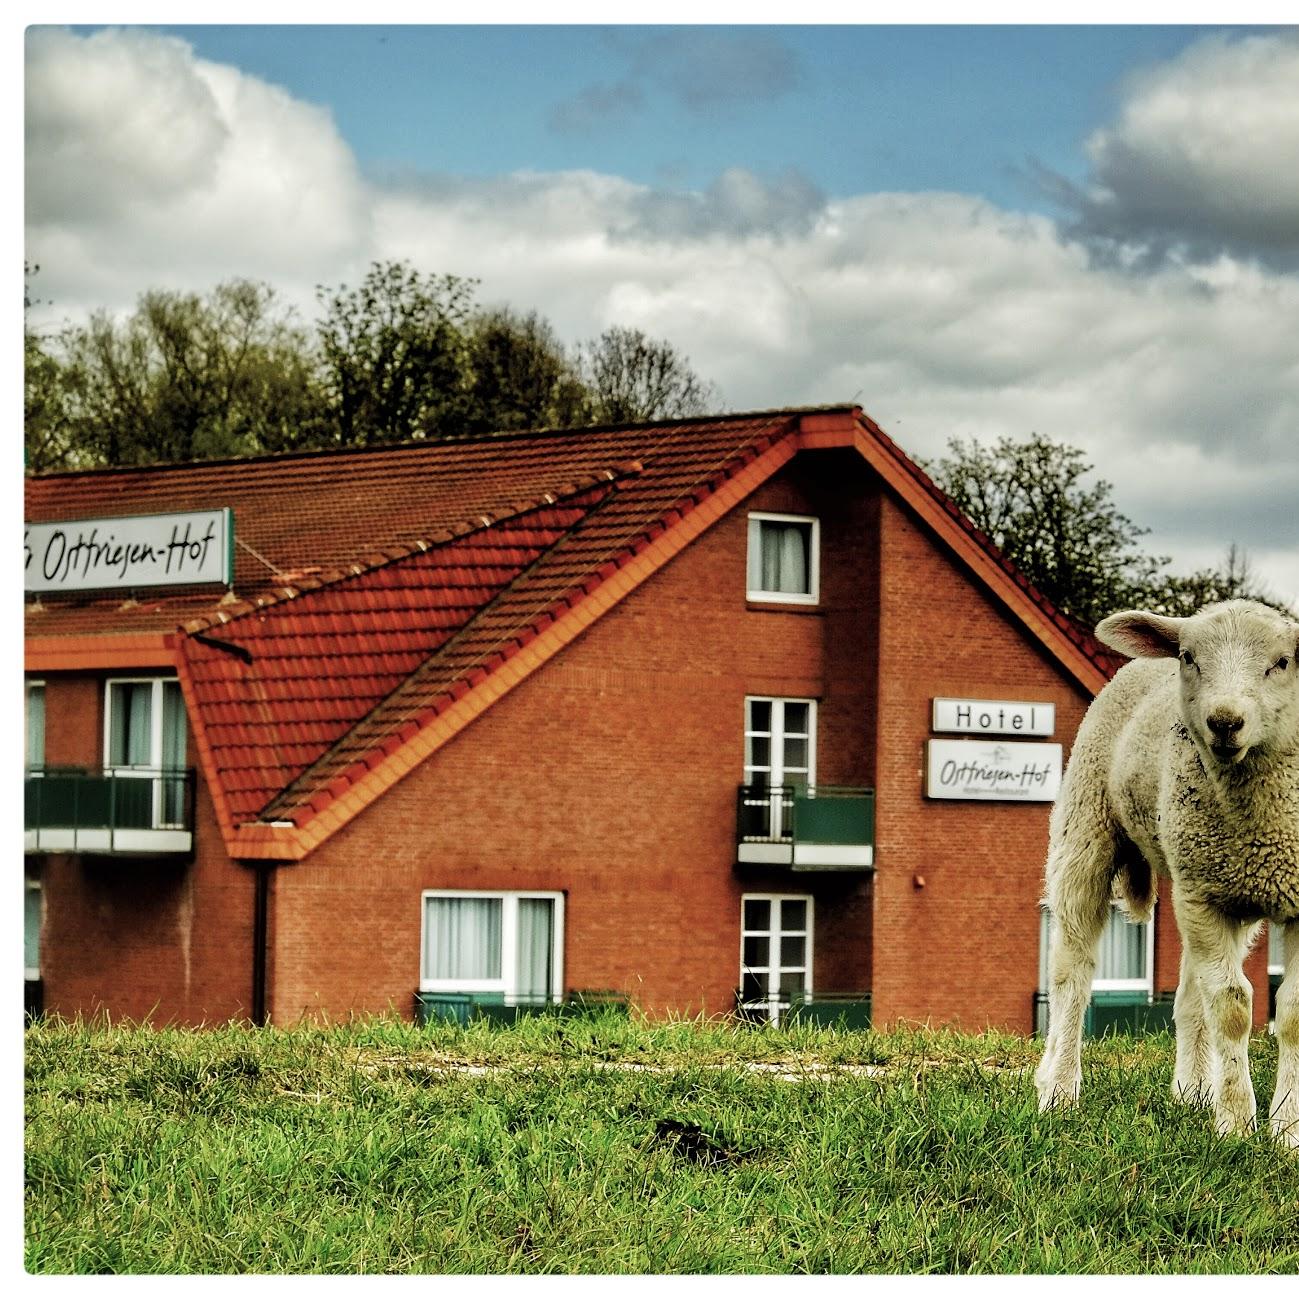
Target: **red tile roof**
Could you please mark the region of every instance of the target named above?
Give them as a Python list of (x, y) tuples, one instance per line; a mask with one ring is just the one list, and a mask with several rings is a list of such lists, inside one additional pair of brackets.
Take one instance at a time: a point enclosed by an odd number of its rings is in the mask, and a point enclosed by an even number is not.
[(411, 444), (389, 448), (39, 477), (28, 481), (28, 517), (42, 521), (233, 507), (238, 551), (233, 596), (182, 590), (123, 608), (119, 599), (47, 595), (28, 616), (29, 636), (109, 641), (128, 632), (177, 630), (177, 658), (208, 780), (232, 852), (244, 826), (287, 823), (316, 837), (264, 848), (244, 834), (244, 855), (301, 855), (427, 752), (435, 722), (448, 735), (566, 641), (805, 445), (857, 445), (887, 480), (971, 564), (981, 555), (979, 574), (1076, 677), (1093, 687), (1121, 662), (1029, 585), (916, 465), (856, 407), (839, 407)]

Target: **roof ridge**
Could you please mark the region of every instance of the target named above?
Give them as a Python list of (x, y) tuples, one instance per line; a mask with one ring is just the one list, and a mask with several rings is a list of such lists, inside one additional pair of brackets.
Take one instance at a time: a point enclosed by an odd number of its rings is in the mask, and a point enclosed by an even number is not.
[(631, 460), (578, 478), (538, 497), (515, 503), (496, 513), (485, 512), (463, 523), (440, 529), (412, 542), (383, 548), (348, 564), (313, 574), (305, 574), (269, 595), (250, 600), (240, 600), (212, 614), (186, 621), (179, 628), (185, 635), (193, 635), (224, 626), (255, 613), (279, 606), (301, 597), (451, 543), (493, 526), (571, 498), (603, 483), (614, 483), (642, 472), (643, 466), (640, 460)]
[(238, 466), (350, 455), (380, 455), (393, 452), (419, 450), (445, 445), (489, 444), (519, 439), (586, 435), (688, 424), (718, 424), (771, 418), (782, 415), (795, 416), (849, 412), (860, 409), (854, 401), (827, 404), (677, 416), (655, 420), (613, 421), (597, 424), (461, 433), (414, 437), (398, 441), (366, 446), (334, 446), (213, 458), (128, 465), (110, 465), (52, 470), (25, 474), (25, 481), (38, 483), (82, 477)]

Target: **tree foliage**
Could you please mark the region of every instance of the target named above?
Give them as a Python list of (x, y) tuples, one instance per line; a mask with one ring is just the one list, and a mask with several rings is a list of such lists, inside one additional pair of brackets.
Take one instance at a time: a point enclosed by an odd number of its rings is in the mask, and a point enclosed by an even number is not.
[(668, 341), (651, 338), (639, 330), (614, 326), (579, 349), (581, 375), (590, 395), (594, 422), (615, 423), (677, 418), (703, 414), (716, 397), (714, 388), (695, 373), (684, 356)]
[(940, 487), (1042, 593), (1085, 625), (1093, 627), (1109, 614), (1123, 608), (1141, 607), (1176, 616), (1189, 615), (1205, 604), (1228, 598), (1254, 598), (1284, 609), (1256, 581), (1243, 554), (1233, 545), (1223, 566), (1182, 577), (1168, 573), (1169, 557), (1148, 555), (1136, 545), (1147, 532), (1122, 513), (1111, 499), (1112, 485), (1103, 479), (1088, 480), (1092, 470), (1081, 450), (1035, 434), (1020, 442), (1004, 436), (990, 446), (951, 438), (947, 456), (925, 466)]

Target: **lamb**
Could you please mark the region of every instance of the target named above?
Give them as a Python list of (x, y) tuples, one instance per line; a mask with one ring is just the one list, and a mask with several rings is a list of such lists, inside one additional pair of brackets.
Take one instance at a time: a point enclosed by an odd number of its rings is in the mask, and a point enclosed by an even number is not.
[(1275, 1004), (1279, 1067), (1270, 1118), (1272, 1134), (1286, 1146), (1299, 1148), (1299, 625), (1261, 603), (1235, 600), (1208, 606), (1189, 618), (1169, 618), (1142, 611), (1120, 612), (1102, 621), (1096, 633), (1104, 643), (1133, 657), (1094, 700), (1082, 722), (1051, 820), (1046, 872), (1047, 902), (1053, 917), (1049, 965), (1050, 1026), (1036, 1080), (1040, 1109), (1075, 1103), (1081, 1085), (1081, 1036), (1099, 939), (1114, 900), (1136, 922), (1153, 915), (1157, 873), (1169, 876), (1182, 953), (1174, 1010), (1176, 1046), (1173, 1093), (1186, 1103), (1211, 1105), (1219, 1134), (1245, 1134), (1254, 1128), (1256, 1106), (1247, 1057), (1253, 993), (1241, 965), (1264, 920), (1284, 928), (1285, 974)]

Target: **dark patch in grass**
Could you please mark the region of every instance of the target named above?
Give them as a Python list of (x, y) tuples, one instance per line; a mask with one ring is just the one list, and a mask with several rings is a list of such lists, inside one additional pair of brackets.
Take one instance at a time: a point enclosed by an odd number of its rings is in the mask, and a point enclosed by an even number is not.
[(656, 1125), (654, 1140), (656, 1144), (665, 1146), (688, 1161), (707, 1167), (713, 1167), (735, 1163), (747, 1158), (750, 1153), (729, 1149), (704, 1133), (700, 1125), (671, 1119), (660, 1119)]

